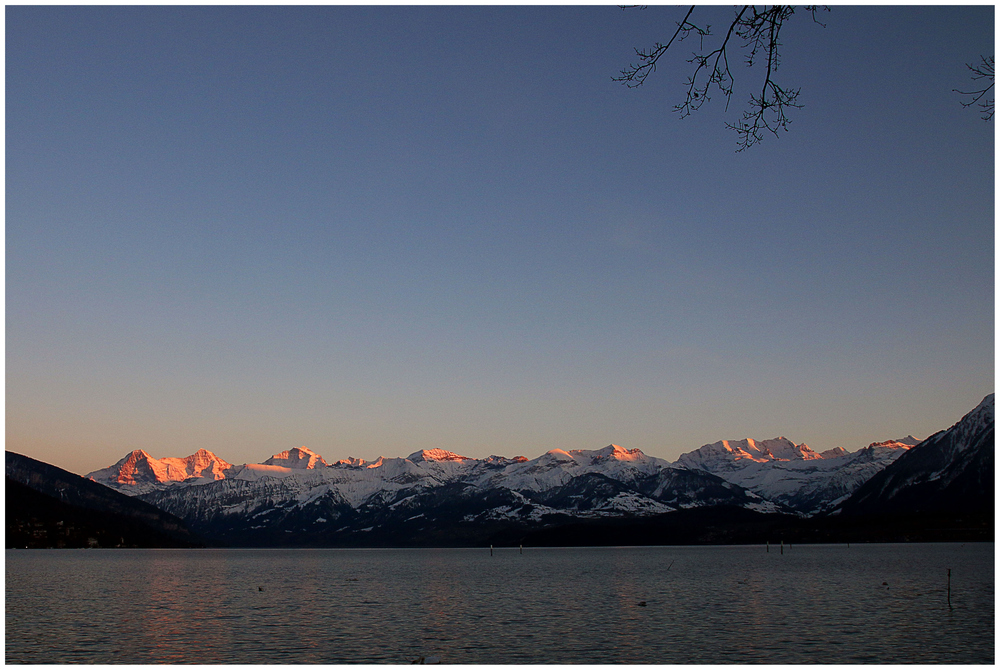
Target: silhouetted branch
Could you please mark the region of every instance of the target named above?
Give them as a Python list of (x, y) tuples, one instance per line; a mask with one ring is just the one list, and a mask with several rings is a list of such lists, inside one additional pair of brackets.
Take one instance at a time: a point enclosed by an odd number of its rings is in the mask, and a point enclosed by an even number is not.
[[(682, 40), (693, 30), (702, 31), (687, 20), (696, 7), (692, 6), (688, 10), (683, 21), (677, 24), (678, 28), (666, 45), (656, 43), (652, 49), (645, 51), (635, 48), (636, 54), (639, 58), (639, 64), (631, 64), (628, 68), (621, 70), (621, 76), (612, 79), (619, 81), (631, 88), (641, 86), (648, 75), (656, 69), (656, 62), (660, 57), (678, 37)], [(629, 7), (621, 7), (625, 9)]]
[(981, 63), (975, 66), (967, 64), (968, 69), (972, 71), (971, 80), (976, 81), (988, 79), (990, 84), (985, 88), (967, 92), (954, 89), (952, 90), (964, 96), (971, 96), (968, 102), (961, 102), (962, 106), (967, 108), (979, 104), (983, 111), (982, 119), (987, 122), (993, 118), (995, 98), (990, 98), (984, 101), (980, 102), (994, 87), (994, 77), (995, 73), (994, 56), (988, 58), (981, 56)]
[[(735, 84), (730, 65), (730, 49), (743, 52), (746, 65), (751, 68), (762, 54), (766, 63), (764, 79), (759, 94), (752, 94), (740, 121), (726, 124), (728, 128), (735, 130), (740, 138), (737, 151), (742, 151), (762, 141), (765, 130), (777, 135), (779, 130), (787, 130), (790, 121), (785, 110), (802, 107), (797, 102), (799, 90), (782, 87), (773, 79), (780, 63), (780, 30), (796, 9), (790, 6), (739, 7), (719, 46), (709, 51), (704, 51), (705, 40), (712, 36), (711, 25), (700, 26), (689, 20), (696, 7), (691, 6), (667, 44), (656, 43), (650, 50), (635, 50), (639, 60), (622, 71), (620, 76), (612, 78), (631, 88), (641, 86), (656, 67), (657, 62), (675, 41), (679, 42), (694, 34), (700, 38), (699, 50), (687, 61), (695, 66), (686, 83), (687, 90), (684, 101), (673, 107), (683, 118), (698, 110), (709, 98), (709, 92), (714, 88), (726, 97), (726, 110)], [(824, 26), (816, 18), (817, 6), (808, 6), (804, 9), (811, 14), (815, 23)], [(732, 45), (739, 40), (740, 46)]]
[(766, 71), (760, 94), (751, 96), (749, 110), (744, 112), (741, 120), (734, 124), (727, 124), (728, 128), (735, 130), (740, 137), (739, 152), (761, 141), (765, 130), (777, 135), (779, 130), (786, 130), (790, 122), (785, 111), (787, 107), (802, 108), (797, 102), (800, 89), (784, 89), (771, 78), (779, 65), (779, 35), (781, 27), (794, 11), (791, 7), (776, 6), (759, 13), (754, 7), (748, 29), (739, 35), (745, 39), (745, 48), (749, 48), (746, 64), (751, 68), (759, 51), (763, 50), (766, 55)]

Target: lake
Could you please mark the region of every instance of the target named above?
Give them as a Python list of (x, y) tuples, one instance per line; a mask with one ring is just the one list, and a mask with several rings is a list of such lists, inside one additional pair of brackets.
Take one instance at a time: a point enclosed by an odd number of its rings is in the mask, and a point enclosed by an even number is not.
[(694, 664), (769, 663), (986, 663), (994, 663), (994, 544), (881, 544), (766, 546), (517, 549), (401, 549), (6, 550), (6, 663), (67, 663), (409, 663), (419, 658), (438, 657), (442, 663), (515, 664), (562, 663)]

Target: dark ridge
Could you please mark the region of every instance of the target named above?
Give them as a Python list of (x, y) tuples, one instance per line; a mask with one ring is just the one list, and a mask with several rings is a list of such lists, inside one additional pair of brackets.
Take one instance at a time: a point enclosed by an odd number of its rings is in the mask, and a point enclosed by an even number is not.
[(995, 496), (995, 443), (993, 422), (980, 425), (977, 417), (971, 413), (950, 429), (937, 433), (912, 448), (866, 482), (843, 503), (837, 513), (847, 516), (873, 515), (881, 517), (919, 515), (984, 515), (993, 513)]
[(149, 504), (117, 492), (105, 486), (56, 467), (7, 450), (5, 454), (6, 468), (6, 547), (72, 547), (85, 546), (184, 547), (204, 546), (202, 540), (194, 535), (180, 519)]
[(6, 548), (97, 548), (118, 547), (141, 548), (174, 547), (196, 547), (201, 545), (195, 541), (184, 541), (161, 532), (133, 517), (70, 505), (34, 490), (7, 477), (5, 481), (6, 491)]

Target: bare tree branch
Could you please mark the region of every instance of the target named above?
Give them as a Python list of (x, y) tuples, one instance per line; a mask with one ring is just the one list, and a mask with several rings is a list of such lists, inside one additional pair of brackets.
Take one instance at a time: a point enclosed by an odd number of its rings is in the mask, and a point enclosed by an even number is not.
[(964, 96), (972, 96), (967, 102), (961, 102), (962, 106), (967, 108), (979, 104), (983, 112), (982, 120), (987, 121), (993, 119), (995, 98), (990, 98), (984, 101), (980, 102), (994, 87), (995, 68), (993, 55), (988, 58), (981, 56), (981, 63), (977, 65), (967, 64), (968, 69), (973, 72), (971, 79), (975, 81), (988, 79), (990, 83), (986, 88), (979, 89), (972, 91), (961, 91), (957, 89), (952, 90)]
[(747, 30), (740, 34), (746, 41), (745, 48), (749, 48), (746, 64), (751, 68), (758, 53), (762, 49), (766, 55), (766, 71), (760, 94), (756, 96), (751, 95), (749, 110), (743, 112), (742, 119), (735, 124), (727, 124), (728, 128), (735, 130), (740, 138), (738, 152), (763, 141), (763, 132), (768, 131), (777, 136), (780, 129), (787, 131), (790, 121), (786, 113), (786, 108), (802, 108), (797, 102), (800, 89), (784, 89), (774, 81), (773, 76), (779, 65), (780, 30), (785, 21), (792, 15), (794, 9), (790, 7), (775, 6), (758, 13), (755, 7)]
[[(780, 60), (780, 29), (796, 10), (791, 6), (739, 6), (719, 46), (706, 52), (704, 46), (706, 39), (712, 37), (711, 25), (699, 26), (690, 20), (695, 7), (691, 6), (667, 44), (656, 43), (651, 50), (635, 50), (639, 60), (622, 71), (620, 76), (612, 78), (631, 88), (641, 86), (656, 67), (657, 62), (675, 41), (679, 42), (694, 34), (699, 38), (699, 48), (687, 62), (694, 65), (694, 70), (686, 82), (686, 96), (683, 102), (673, 107), (683, 118), (698, 110), (710, 98), (709, 91), (716, 89), (725, 96), (727, 111), (735, 82), (730, 66), (730, 50), (742, 52), (747, 68), (752, 68), (761, 54), (766, 63), (764, 78), (759, 94), (752, 94), (740, 121), (725, 124), (737, 133), (739, 139), (737, 151), (742, 151), (762, 141), (765, 131), (777, 135), (780, 130), (787, 130), (790, 122), (786, 109), (802, 107), (797, 101), (800, 89), (783, 88), (774, 79)], [(808, 6), (804, 9), (811, 14), (814, 22), (823, 26), (816, 18), (817, 6)], [(738, 40), (739, 46), (732, 46)]]
[(640, 61), (636, 64), (631, 64), (628, 68), (621, 70), (621, 76), (612, 79), (619, 81), (631, 88), (640, 86), (644, 83), (647, 76), (656, 69), (656, 63), (660, 57), (678, 37), (682, 40), (693, 30), (701, 32), (701, 29), (686, 21), (696, 7), (692, 6), (688, 10), (683, 20), (677, 24), (678, 28), (666, 45), (656, 43), (652, 49), (645, 51), (636, 48), (635, 51)]

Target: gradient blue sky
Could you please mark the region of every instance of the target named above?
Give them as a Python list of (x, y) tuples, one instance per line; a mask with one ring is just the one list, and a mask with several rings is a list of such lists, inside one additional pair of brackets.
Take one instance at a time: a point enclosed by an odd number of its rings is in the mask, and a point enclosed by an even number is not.
[[(637, 91), (610, 81), (633, 57), (632, 48), (667, 39), (682, 10), (665, 6), (625, 12), (613, 7), (255, 8), (6, 7), (6, 448), (83, 474), (141, 447), (157, 457), (187, 455), (204, 446), (233, 463), (256, 462), (303, 444), (329, 459), (404, 455), (436, 446), (469, 456), (538, 455), (550, 449), (597, 449), (612, 442), (667, 459), (719, 439), (787, 437), (820, 450), (912, 435), (922, 438), (953, 423), (994, 389), (994, 124), (961, 107), (952, 89), (970, 86), (966, 65), (994, 52), (994, 7), (834, 7), (820, 27), (798, 13), (786, 27), (779, 81), (803, 89), (790, 131), (740, 154), (724, 122), (736, 119), (760, 74), (737, 65), (736, 93), (727, 113), (719, 95), (696, 116), (680, 120), (672, 111), (687, 73), (685, 44)], [(699, 11), (720, 27), (733, 10), (717, 6)]]

